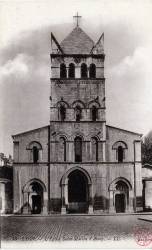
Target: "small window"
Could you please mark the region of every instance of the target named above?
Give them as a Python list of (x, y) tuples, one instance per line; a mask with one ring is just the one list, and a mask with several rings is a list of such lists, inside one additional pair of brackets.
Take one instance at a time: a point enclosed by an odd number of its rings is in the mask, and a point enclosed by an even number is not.
[(67, 76), (66, 65), (64, 63), (60, 65), (60, 78), (66, 78)]
[(82, 162), (82, 141), (81, 137), (77, 136), (75, 139), (74, 143), (75, 149), (75, 162)]
[(94, 64), (90, 64), (89, 75), (90, 78), (96, 78), (96, 65)]
[(82, 110), (80, 106), (76, 106), (75, 111), (76, 116), (76, 120), (77, 122), (81, 120), (82, 116)]
[(81, 78), (87, 78), (88, 77), (87, 74), (87, 66), (84, 62), (81, 66)]
[(91, 111), (92, 121), (96, 121), (98, 117), (98, 108), (97, 110), (96, 106), (92, 106)]
[(60, 111), (60, 117), (61, 121), (64, 121), (66, 118), (66, 109), (64, 105), (61, 105), (59, 109)]
[(112, 147), (112, 149), (116, 151), (116, 160), (119, 162), (123, 162), (125, 158), (125, 153), (128, 148), (127, 144), (123, 141), (118, 141), (114, 143)]
[(70, 78), (75, 78), (75, 66), (72, 62), (70, 65), (69, 63), (69, 67), (68, 76)]
[(92, 156), (93, 161), (98, 161), (98, 141), (96, 137), (93, 137), (91, 141), (92, 143), (92, 155), (93, 157)]
[(39, 159), (39, 151), (37, 147), (35, 146), (33, 146), (33, 163), (37, 163)]
[(118, 149), (118, 162), (123, 162), (123, 151), (124, 151), (122, 146), (119, 146)]
[(42, 147), (40, 143), (36, 141), (31, 141), (33, 142), (30, 142), (26, 149), (29, 151), (29, 158), (30, 162), (37, 163), (37, 162), (42, 160)]
[(63, 137), (60, 138), (61, 145), (61, 149), (62, 153), (61, 151), (62, 156), (60, 157), (64, 160), (62, 161), (66, 161), (66, 139)]

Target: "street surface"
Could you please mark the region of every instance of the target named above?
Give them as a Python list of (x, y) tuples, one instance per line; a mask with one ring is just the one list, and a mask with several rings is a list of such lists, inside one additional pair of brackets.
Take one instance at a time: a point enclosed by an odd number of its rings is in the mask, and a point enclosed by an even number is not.
[[(35, 241), (50, 242), (75, 241), (98, 241), (102, 242), (111, 241), (115, 242), (124, 241), (131, 239), (138, 245), (146, 244), (152, 247), (152, 237), (152, 215), (139, 215), (125, 215), (107, 216), (109, 215), (101, 216), (91, 216), (87, 215), (83, 216), (72, 215), (62, 216), (54, 216), (52, 215), (47, 217), (33, 216), (28, 217), (18, 216), (1, 217), (1, 235), (2, 247), (4, 242), (22, 242), (26, 241), (30, 242)], [(141, 235), (139, 236), (143, 230), (151, 239), (146, 240), (140, 239)], [(142, 240), (144, 242), (136, 242)], [(137, 235), (138, 239), (135, 239)]]

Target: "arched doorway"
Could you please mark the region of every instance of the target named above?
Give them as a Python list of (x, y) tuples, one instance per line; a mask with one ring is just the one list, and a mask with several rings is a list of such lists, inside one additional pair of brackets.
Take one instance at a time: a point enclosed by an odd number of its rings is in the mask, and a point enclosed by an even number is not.
[(30, 184), (31, 194), (30, 192), (31, 204), (31, 213), (34, 214), (40, 214), (42, 212), (43, 204), (43, 189), (41, 185), (39, 184), (41, 183), (35, 182), (34, 182)]
[(43, 203), (45, 203), (44, 200), (46, 195), (46, 189), (44, 184), (37, 180), (32, 180), (26, 184), (23, 189), (23, 213), (34, 214), (40, 214), (44, 212), (46, 204)]
[(109, 211), (112, 212), (120, 213), (131, 212), (133, 211), (133, 192), (132, 187), (128, 180), (127, 180), (124, 178), (117, 178), (110, 184), (109, 188), (110, 200), (110, 204)]
[(61, 180), (61, 189), (62, 205), (61, 212), (62, 214), (69, 213), (93, 213), (93, 204), (92, 200), (93, 194), (91, 178), (85, 169), (78, 167), (72, 167), (74, 168), (68, 170), (63, 176)]
[(69, 174), (68, 179), (68, 200), (69, 206), (68, 211), (71, 213), (85, 213), (88, 209), (88, 185), (86, 176), (81, 171), (77, 170), (76, 170)]
[(124, 213), (126, 210), (126, 206), (128, 202), (129, 194), (129, 188), (127, 184), (121, 180), (120, 180), (116, 183), (115, 190), (116, 188), (115, 197), (115, 207), (116, 213)]

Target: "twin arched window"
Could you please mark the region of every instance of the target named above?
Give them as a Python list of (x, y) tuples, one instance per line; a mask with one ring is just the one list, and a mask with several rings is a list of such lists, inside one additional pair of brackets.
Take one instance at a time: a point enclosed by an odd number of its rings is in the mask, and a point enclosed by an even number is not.
[[(96, 78), (96, 65), (92, 63), (91, 65), (90, 63), (89, 72), (89, 78)], [(82, 63), (81, 66), (81, 78), (87, 78), (88, 76), (88, 72), (87, 65), (84, 63)]]
[[(84, 63), (82, 63), (81, 66), (81, 78), (88, 78), (88, 69), (86, 64)], [(67, 71), (66, 66), (63, 62), (60, 66), (60, 78), (67, 78)], [(68, 73), (68, 77), (71, 78), (75, 78), (75, 65), (72, 63), (69, 64)], [(89, 72), (89, 77), (92, 78), (96, 78), (96, 65), (92, 63), (91, 65), (90, 63)]]
[[(67, 78), (67, 71), (66, 66), (63, 62), (60, 66), (60, 78)], [(70, 62), (68, 72), (68, 77), (71, 78), (75, 78), (75, 66), (72, 62), (71, 64)]]

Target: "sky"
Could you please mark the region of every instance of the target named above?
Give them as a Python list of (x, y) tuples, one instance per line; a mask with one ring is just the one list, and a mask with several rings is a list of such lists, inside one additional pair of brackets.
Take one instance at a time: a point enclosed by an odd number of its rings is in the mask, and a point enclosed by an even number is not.
[(14, 134), (41, 127), (49, 124), (49, 105), (51, 65), (50, 62), (50, 33), (53, 32), (58, 41), (61, 42), (75, 26), (75, 22), (72, 17), (78, 12), (82, 17), (80, 23), (80, 27), (96, 42), (104, 31), (105, 39), (104, 43), (106, 56), (105, 63), (107, 124), (140, 133), (144, 135), (152, 129), (152, 20), (152, 1), (120, 0), (52, 0), (46, 1), (32, 0), (16, 0), (6, 1), (0, 1), (0, 25), (1, 29), (0, 46), (0, 152), (3, 152), (7, 155), (13, 153), (13, 144), (11, 136)]

